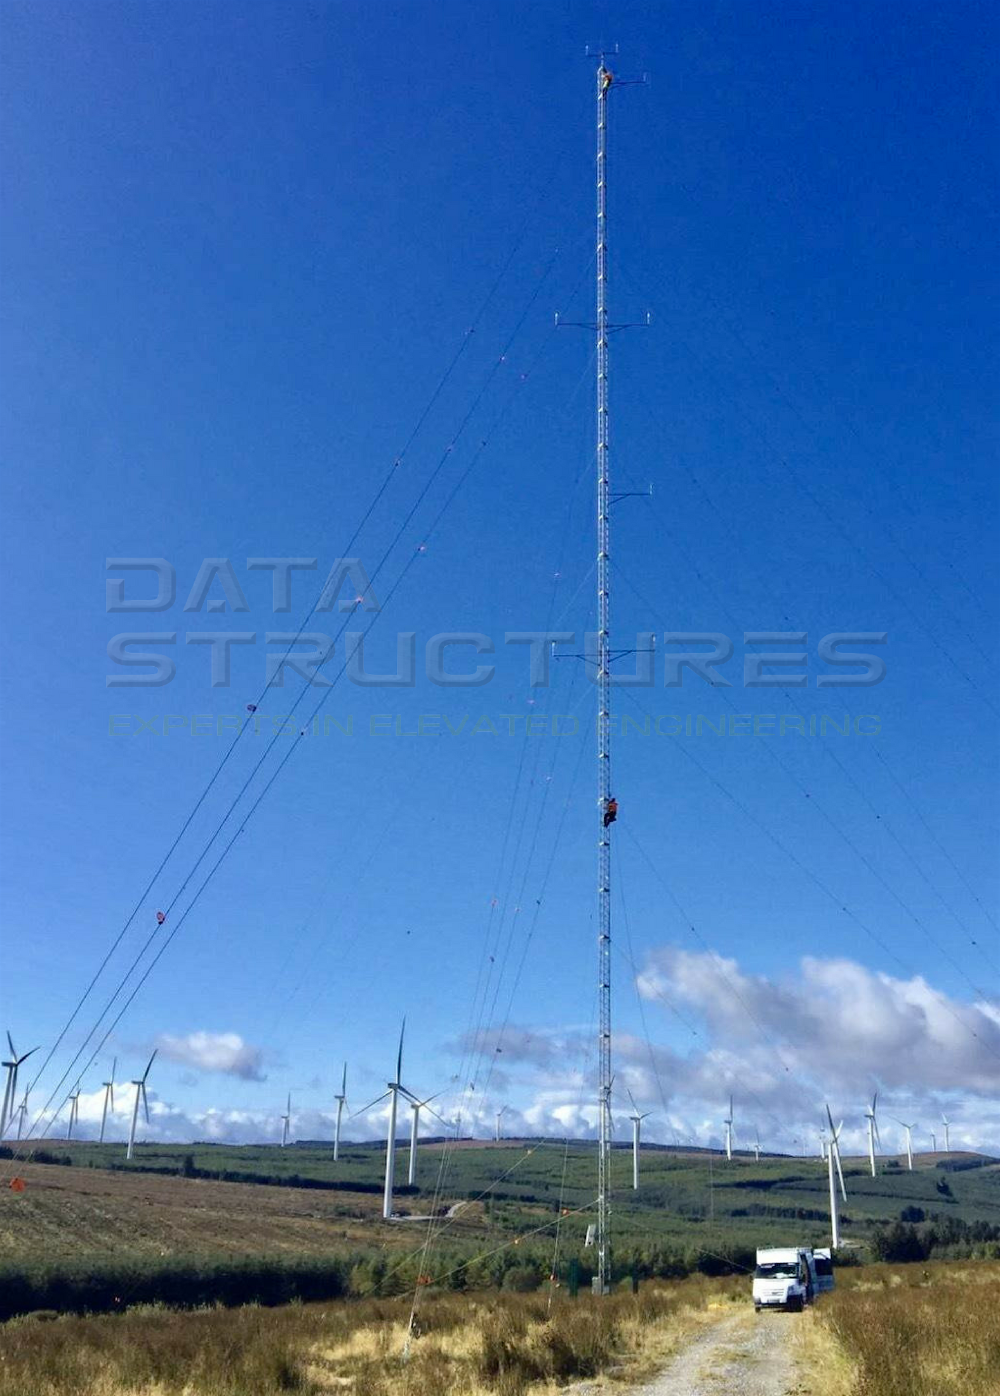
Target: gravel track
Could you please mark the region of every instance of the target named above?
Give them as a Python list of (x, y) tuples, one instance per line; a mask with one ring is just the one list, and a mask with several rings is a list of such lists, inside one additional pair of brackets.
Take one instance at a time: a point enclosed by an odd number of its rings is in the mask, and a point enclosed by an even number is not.
[(806, 1396), (820, 1389), (800, 1374), (790, 1349), (793, 1326), (799, 1319), (798, 1314), (764, 1313), (757, 1317), (750, 1307), (715, 1324), (685, 1347), (654, 1379), (630, 1390), (629, 1396)]

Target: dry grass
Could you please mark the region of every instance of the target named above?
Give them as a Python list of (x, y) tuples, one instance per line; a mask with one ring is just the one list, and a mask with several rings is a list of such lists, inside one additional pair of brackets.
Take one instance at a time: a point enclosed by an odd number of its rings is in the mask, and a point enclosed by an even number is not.
[(824, 1300), (802, 1328), (801, 1340), (806, 1361), (831, 1373), (829, 1396), (1000, 1396), (1000, 1264), (972, 1263), (869, 1267), (853, 1272), (841, 1272), (844, 1280), (835, 1294)]
[(728, 1310), (732, 1299), (745, 1302), (740, 1282), (699, 1279), (649, 1285), (637, 1296), (622, 1293), (604, 1301), (558, 1296), (550, 1309), (544, 1295), (425, 1295), (419, 1309), (416, 1333), (407, 1346), (408, 1300), (394, 1300), (179, 1313), (153, 1308), (104, 1317), (13, 1320), (0, 1330), (0, 1396), (265, 1396), (288, 1391), (313, 1396), (341, 1393), (362, 1396), (513, 1396), (552, 1391), (573, 1377), (594, 1376), (613, 1368), (638, 1375), (665, 1359), (690, 1333)]
[(832, 1303), (832, 1299), (823, 1299), (819, 1306), (807, 1310), (797, 1317), (797, 1323), (793, 1331), (792, 1348), (797, 1367), (804, 1372), (823, 1373), (822, 1396), (856, 1396), (856, 1368), (845, 1352), (826, 1319), (828, 1311), (826, 1306)]

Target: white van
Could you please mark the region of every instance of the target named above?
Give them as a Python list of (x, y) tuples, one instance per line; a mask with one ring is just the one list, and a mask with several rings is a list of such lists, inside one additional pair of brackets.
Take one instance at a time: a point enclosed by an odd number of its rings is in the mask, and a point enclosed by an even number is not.
[(800, 1312), (812, 1297), (812, 1281), (806, 1250), (798, 1247), (758, 1249), (752, 1289), (755, 1311), (759, 1313), (762, 1308), (782, 1308)]

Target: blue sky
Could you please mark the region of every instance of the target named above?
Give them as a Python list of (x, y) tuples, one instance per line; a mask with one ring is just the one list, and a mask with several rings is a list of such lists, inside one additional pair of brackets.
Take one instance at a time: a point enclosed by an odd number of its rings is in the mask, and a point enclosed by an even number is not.
[[(462, 6), (8, 6), (7, 59), (3, 802), (4, 1019), (18, 1044), (52, 1043), (232, 739), (203, 729), (246, 710), (265, 684), (266, 631), (296, 631), (388, 469), (421, 424), (354, 550), (371, 573), (415, 503), (414, 517), (370, 589), (381, 605), (368, 647), (372, 668), (391, 667), (396, 632), (416, 631), (417, 683), (398, 689), (338, 685), (324, 710), (354, 730), (298, 739), (296, 750), (83, 1080), (93, 1099), (113, 1054), (125, 1080), (158, 1042), (155, 1128), (166, 1136), (272, 1137), (289, 1088), (303, 1134), (326, 1133), (341, 1060), (350, 1059), (352, 1106), (377, 1094), (408, 1012), (407, 1072), (417, 1088), (465, 1090), (465, 1111), (512, 1105), (511, 1128), (588, 1128), (587, 1047), (593, 995), (593, 696), (582, 664), (555, 662), (548, 690), (530, 690), (526, 650), (503, 644), (509, 631), (588, 630), (592, 614), (592, 343), (584, 331), (552, 324), (593, 314), (593, 66), (580, 57), (586, 41), (617, 38), (622, 76), (649, 72), (650, 84), (613, 92), (610, 298), (615, 318), (653, 323), (614, 337), (611, 381), (615, 488), (654, 492), (616, 506), (614, 619), (621, 648), (657, 631), (656, 685), (616, 696), (616, 709), (654, 727), (617, 741), (616, 942), (616, 1006), (622, 1079), (653, 1108), (649, 1137), (717, 1139), (726, 1095), (785, 1147), (806, 1133), (825, 1094), (849, 1114), (879, 1082), (902, 1111), (956, 1110), (961, 1139), (1000, 1148), (997, 896), (996, 138), (987, 6)], [(40, 1109), (154, 924), (155, 909), (170, 905), (264, 747), (243, 737), (31, 1097)], [(108, 557), (168, 558), (178, 600), (164, 613), (108, 615), (103, 590)], [(664, 688), (664, 631), (729, 634), (731, 688)], [(819, 689), (819, 641), (832, 632), (885, 632), (886, 679), (874, 688)], [(807, 688), (744, 688), (744, 631), (806, 632)], [(481, 688), (441, 688), (423, 675), (426, 641), (448, 631), (492, 637), (496, 676)], [(175, 632), (173, 681), (158, 688), (108, 688), (110, 638), (131, 632)], [(878, 732), (655, 735), (671, 718), (846, 714)], [(203, 557), (230, 558), (248, 606), (241, 614), (183, 610)], [(291, 611), (273, 615), (270, 576), (246, 568), (252, 557), (316, 557), (316, 570), (293, 573)], [(184, 637), (223, 629), (256, 634), (233, 650), (230, 687), (211, 688), (208, 651)], [(293, 677), (260, 710), (282, 715), (300, 694)], [(152, 594), (150, 574), (126, 577), (126, 595)], [(332, 636), (342, 619), (334, 609), (307, 627)], [(166, 922), (172, 930), (200, 879), (197, 873)], [(478, 1021), (478, 1065), (460, 1050)]]

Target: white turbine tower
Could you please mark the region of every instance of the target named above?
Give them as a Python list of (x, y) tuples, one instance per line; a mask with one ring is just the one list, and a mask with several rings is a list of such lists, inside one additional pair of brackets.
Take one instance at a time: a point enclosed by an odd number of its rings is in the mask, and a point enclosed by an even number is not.
[(733, 1125), (734, 1121), (733, 1116), (733, 1098), (731, 1094), (729, 1101), (729, 1112), (724, 1121), (726, 1130), (725, 1139), (725, 1148), (727, 1159), (732, 1160)]
[(34, 1048), (18, 1057), (9, 1030), (7, 1036), (10, 1054), (9, 1059), (1, 1062), (7, 1073), (2, 1108), (0, 1112), (0, 1137), (4, 1135), (8, 1122), (14, 1118), (18, 1071), (20, 1067), (39, 1047)]
[(932, 1146), (932, 1151), (936, 1153), (937, 1151), (937, 1137), (935, 1133), (931, 1131), (930, 1135)]
[(286, 1113), (280, 1117), (282, 1123), (281, 1146), (283, 1148), (287, 1146), (290, 1126), (291, 1114), (290, 1091), (287, 1096)]
[(23, 1129), (28, 1113), (28, 1091), (27, 1088), (21, 1102), (17, 1110), (17, 1139), (20, 1141), (22, 1137)]
[(827, 1140), (825, 1131), (821, 1130), (819, 1133), (820, 1150), (819, 1157), (821, 1161), (826, 1162), (827, 1156)]
[(66, 1136), (68, 1141), (72, 1139), (73, 1129), (78, 1120), (79, 1109), (78, 1104), (81, 1091), (80, 1083), (78, 1082), (74, 1092), (68, 1097), (70, 1104), (70, 1113)]
[[(832, 1246), (835, 1250), (840, 1244), (839, 1215), (837, 1193), (837, 1180), (839, 1179), (840, 1192), (845, 1202), (847, 1197), (842, 1171), (839, 1144), (839, 1139), (844, 1121), (835, 1129), (833, 1125), (832, 1117), (828, 1104), (826, 1108), (829, 1125), (829, 1141), (827, 1147), (831, 1217)], [(836, 1163), (836, 1177), (833, 1171)]]
[(871, 1106), (866, 1110), (865, 1115), (867, 1121), (868, 1141), (868, 1148), (871, 1174), (874, 1178), (877, 1172), (875, 1154), (876, 1142), (880, 1150), (881, 1144), (876, 1117), (877, 1095), (877, 1090), (873, 1096)]
[[(420, 1111), (429, 1108), (430, 1101), (437, 1098), (440, 1092), (423, 1100), (418, 1100), (413, 1097), (408, 1097), (412, 1113), (410, 1143), (408, 1166), (408, 1186), (416, 1186), (416, 1170)], [(429, 1112), (447, 1128), (447, 1123), (433, 1110)]]
[(628, 1094), (634, 1113), (629, 1117), (632, 1123), (633, 1145), (633, 1190), (639, 1190), (639, 1169), (641, 1122), (653, 1112), (640, 1113), (629, 1090)]
[(339, 1158), (339, 1151), (342, 1115), (347, 1103), (346, 1092), (346, 1082), (347, 1064), (345, 1060), (343, 1070), (341, 1092), (334, 1097), (337, 1105), (334, 1142), (333, 1161), (337, 1162)]
[(114, 1058), (109, 1080), (102, 1083), (104, 1088), (104, 1096), (99, 1140), (100, 1144), (104, 1142), (106, 1119), (110, 1101), (110, 1108), (114, 1113), (114, 1101), (113, 1088), (117, 1059)]
[(942, 1115), (942, 1122), (944, 1126), (945, 1134), (945, 1152), (950, 1152), (950, 1123), (946, 1115)]
[(502, 1139), (502, 1118), (509, 1108), (509, 1106), (505, 1105), (495, 1112), (495, 1124), (494, 1141), (499, 1143)]
[(411, 1103), (418, 1103), (416, 1095), (401, 1083), (402, 1055), (405, 1030), (405, 1018), (404, 1016), (400, 1035), (396, 1066), (395, 1078), (387, 1083), (387, 1091), (354, 1114), (363, 1114), (387, 1098), (390, 1104), (387, 1138), (385, 1176), (383, 1206), (383, 1218), (388, 1220), (392, 1217), (398, 1102), (400, 1094)]
[(916, 1123), (907, 1124), (906, 1122), (897, 1119), (896, 1122), (906, 1131), (906, 1150), (908, 1161), (908, 1170), (913, 1171), (912, 1132), (916, 1126)]
[(755, 1136), (753, 1148), (754, 1148), (755, 1162), (759, 1162), (760, 1158), (760, 1148), (759, 1131), (757, 1127), (755, 1127)]
[(139, 1106), (141, 1098), (144, 1107), (145, 1117), (148, 1125), (150, 1119), (146, 1086), (146, 1082), (157, 1052), (155, 1049), (141, 1078), (131, 1082), (136, 1088), (134, 1104), (129, 1133), (126, 1158), (130, 1161), (133, 1157), (135, 1137)]

